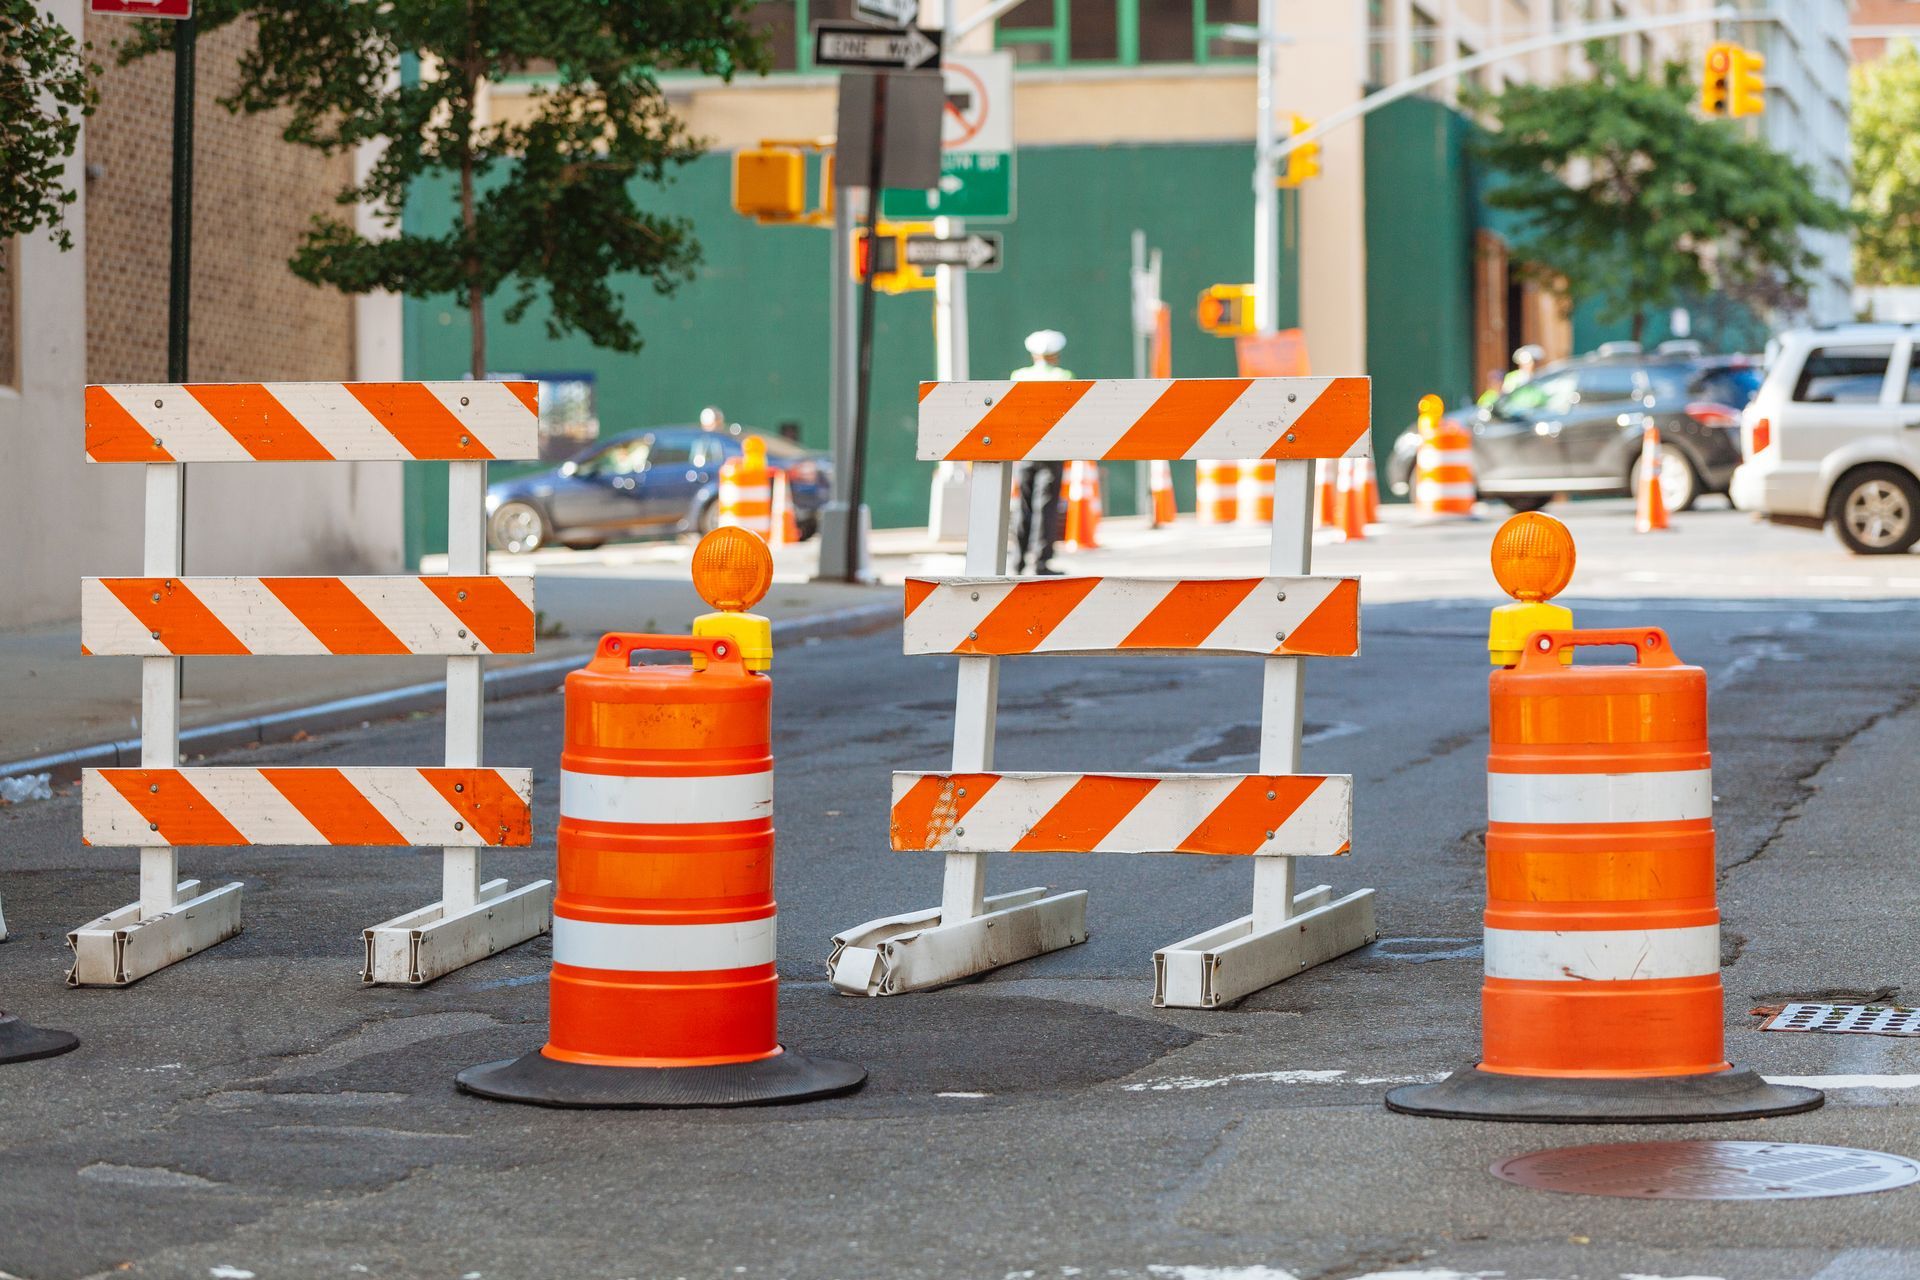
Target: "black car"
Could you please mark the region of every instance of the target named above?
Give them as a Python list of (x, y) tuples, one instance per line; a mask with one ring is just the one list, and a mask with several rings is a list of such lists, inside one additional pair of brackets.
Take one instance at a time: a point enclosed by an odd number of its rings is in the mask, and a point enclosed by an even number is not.
[[(1455, 408), (1447, 415), (1471, 431), (1477, 488), (1483, 496), (1499, 499), (1516, 510), (1538, 510), (1560, 493), (1619, 494), (1635, 491), (1644, 428), (1650, 423), (1659, 428), (1663, 454), (1660, 483), (1669, 510), (1687, 510), (1702, 493), (1725, 493), (1741, 457), (1739, 415), (1761, 384), (1760, 363), (1746, 356), (1646, 355), (1604, 347), (1599, 354), (1551, 364), (1529, 380), (1486, 405)], [(1419, 438), (1411, 427), (1397, 440), (1384, 472), (1392, 493), (1409, 493)]]
[(801, 537), (808, 538), (817, 530), (819, 513), (831, 494), (831, 466), (826, 456), (780, 437), (738, 428), (725, 432), (703, 430), (696, 426), (668, 426), (627, 433), (592, 446), (550, 470), (490, 484), (486, 500), (489, 540), (496, 549), (525, 554), (553, 542), (577, 549), (589, 549), (615, 538), (709, 532), (715, 525), (720, 468), (727, 459), (742, 455), (742, 439), (751, 434), (764, 440), (769, 467), (787, 475)]

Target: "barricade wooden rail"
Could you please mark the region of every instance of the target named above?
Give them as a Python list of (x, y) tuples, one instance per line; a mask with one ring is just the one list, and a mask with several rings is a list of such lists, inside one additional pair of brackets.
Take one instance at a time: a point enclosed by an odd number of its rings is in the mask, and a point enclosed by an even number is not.
[[(886, 996), (934, 986), (1085, 940), (1086, 892), (1032, 888), (989, 897), (984, 894), (985, 856), (991, 852), (1145, 852), (1251, 856), (1254, 863), (1253, 912), (1155, 953), (1155, 1004), (1214, 1007), (1374, 940), (1372, 890), (1335, 897), (1327, 885), (1296, 893), (1293, 858), (1343, 855), (1351, 842), (1351, 779), (1299, 773), (1303, 656), (1354, 656), (1360, 644), (1357, 580), (1310, 576), (1314, 459), (1360, 454), (1369, 424), (1369, 380), (1321, 377), (922, 384), (917, 456), (972, 464), (965, 577), (908, 580), (905, 596), (904, 652), (959, 655), (952, 771), (896, 774), (890, 830), (894, 848), (946, 854), (941, 906), (867, 922), (836, 935), (828, 972), (838, 991)], [(1265, 666), (1259, 773), (1249, 775), (998, 773), (992, 768), (999, 660), (1005, 655), (1254, 654)], [(1214, 459), (1224, 457), (1274, 460), (1273, 532), (1267, 577), (1167, 580), (1121, 577), (1008, 578), (1004, 576), (1011, 463), (1022, 461)]]
[[(531, 581), (486, 577), (485, 502), (487, 460), (537, 458), (537, 387), (527, 382), (92, 385), (85, 392), (85, 448), (90, 462), (144, 464), (146, 495), (142, 576), (82, 581), (82, 649), (89, 655), (136, 655), (142, 659), (141, 768), (88, 770), (83, 779), (83, 835), (89, 843), (137, 847), (141, 862), (140, 898), (69, 933), (72, 985), (124, 985), (231, 937), (242, 929), (240, 882), (201, 892), (199, 881), (178, 879), (178, 845), (430, 845), (444, 850), (441, 900), (364, 931), (362, 977), (367, 982), (418, 984), (546, 931), (553, 885), (545, 879), (514, 889), (480, 879), (480, 848), (530, 844), (530, 771), (482, 767), (483, 659), (488, 654), (532, 652), (535, 626)], [(189, 577), (184, 574), (185, 471), (187, 463), (265, 461), (410, 461), (449, 462), (449, 550), (446, 576), (318, 577)], [(183, 656), (434, 654), (448, 658), (445, 768), (181, 768), (178, 749), (180, 660)]]

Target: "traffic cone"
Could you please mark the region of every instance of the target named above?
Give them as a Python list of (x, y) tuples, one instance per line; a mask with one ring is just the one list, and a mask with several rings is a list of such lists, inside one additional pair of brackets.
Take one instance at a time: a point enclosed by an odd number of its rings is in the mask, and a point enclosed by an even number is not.
[(1333, 528), (1339, 525), (1339, 492), (1337, 476), (1338, 459), (1318, 459), (1317, 464), (1317, 525), (1323, 528)]
[(1640, 478), (1637, 496), (1636, 525), (1637, 531), (1642, 533), (1669, 530), (1670, 525), (1659, 480), (1662, 463), (1661, 443), (1658, 427), (1650, 422), (1644, 430), (1640, 466)]
[(1374, 464), (1370, 455), (1355, 460), (1361, 472), (1363, 503), (1366, 524), (1371, 525), (1378, 523), (1380, 502)]
[[(462, 1091), (498, 1100), (568, 1108), (723, 1107), (791, 1102), (846, 1093), (862, 1085), (867, 1072), (852, 1063), (809, 1058), (783, 1048), (778, 1039), (770, 680), (746, 666), (753, 653), (736, 638), (615, 634), (604, 636), (588, 666), (566, 678), (548, 1040), (543, 1049), (468, 1069), (455, 1078)], [(695, 653), (701, 665), (630, 665), (635, 650)], [(771, 579), (771, 559), (762, 543), (763, 585)]]
[[(1516, 651), (1518, 662), (1491, 675), (1485, 934), (1481, 1061), (1437, 1084), (1399, 1088), (1386, 1095), (1389, 1109), (1423, 1116), (1556, 1123), (1667, 1123), (1753, 1118), (1812, 1110), (1824, 1101), (1816, 1089), (1775, 1084), (1726, 1060), (1705, 671), (1681, 663), (1658, 627), (1612, 630), (1532, 630)], [(1565, 665), (1572, 648), (1630, 646), (1636, 663)]]
[(1170, 463), (1166, 460), (1152, 460), (1149, 465), (1152, 526), (1157, 527), (1171, 525), (1177, 520), (1177, 509)]
[(1098, 548), (1097, 527), (1101, 512), (1098, 484), (1098, 463), (1078, 461), (1069, 463), (1067, 469), (1067, 511), (1063, 539), (1081, 551)]
[(0, 1012), (0, 1065), (9, 1064), (56, 1056), (74, 1050), (80, 1042), (69, 1032), (40, 1028), (27, 1023), (13, 1015)]
[(772, 532), (771, 542), (776, 545), (787, 544), (798, 544), (801, 540), (789, 480), (786, 471), (773, 471), (772, 478), (771, 513), (770, 525)]
[(1357, 541), (1366, 539), (1365, 499), (1356, 459), (1344, 458), (1339, 460), (1338, 487), (1339, 528), (1343, 541)]

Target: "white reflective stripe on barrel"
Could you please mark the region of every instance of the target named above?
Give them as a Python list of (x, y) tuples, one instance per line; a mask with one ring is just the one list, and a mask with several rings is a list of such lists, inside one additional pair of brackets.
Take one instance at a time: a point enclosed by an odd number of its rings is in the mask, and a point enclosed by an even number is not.
[(1528, 931), (1488, 928), (1484, 930), (1485, 974), (1490, 978), (1543, 981), (1639, 980), (1704, 976), (1718, 973), (1720, 966), (1719, 926), (1707, 925), (1667, 929)]
[(1470, 482), (1457, 482), (1443, 483), (1422, 479), (1416, 481), (1416, 495), (1423, 500), (1456, 499), (1474, 499), (1477, 495), (1476, 486)]
[(748, 821), (771, 817), (773, 800), (773, 775), (770, 769), (751, 773), (690, 776), (624, 776), (562, 771), (559, 810), (562, 817), (587, 821), (641, 824), (689, 824)]
[(556, 914), (552, 922), (552, 959), (557, 963), (583, 968), (641, 972), (689, 972), (734, 969), (772, 964), (775, 960), (777, 924), (774, 916), (749, 921), (687, 925), (639, 925), (574, 920)]
[(1617, 774), (1585, 773), (1488, 773), (1488, 818), (1493, 822), (1554, 825), (1565, 824), (1667, 822), (1703, 819), (1712, 817), (1711, 769)]

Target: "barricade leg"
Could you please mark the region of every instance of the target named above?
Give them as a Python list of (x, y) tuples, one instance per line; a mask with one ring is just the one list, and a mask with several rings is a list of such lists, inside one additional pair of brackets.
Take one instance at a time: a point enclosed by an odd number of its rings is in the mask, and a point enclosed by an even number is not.
[[(893, 995), (937, 986), (1087, 940), (1085, 891), (1052, 892), (1039, 886), (989, 898), (984, 895), (985, 854), (947, 854), (940, 908), (876, 919), (835, 934), (827, 968), (834, 989), (848, 995)], [(998, 658), (970, 655), (958, 659), (954, 759), (955, 770), (983, 771), (992, 767), (997, 698)], [(999, 461), (974, 463), (969, 501), (968, 574), (996, 577), (1004, 573), (1011, 467)]]
[[(1215, 1008), (1376, 940), (1372, 889), (1359, 890), (1336, 899), (1327, 885), (1296, 894), (1292, 858), (1270, 856), (1254, 858), (1253, 912), (1227, 924), (1162, 948), (1154, 953), (1155, 1006)], [(1265, 658), (1263, 690), (1260, 772), (1291, 775), (1300, 769), (1303, 673), (1299, 657)], [(1315, 509), (1314, 466), (1311, 462), (1281, 462), (1276, 467), (1270, 570), (1275, 575), (1309, 574)]]

